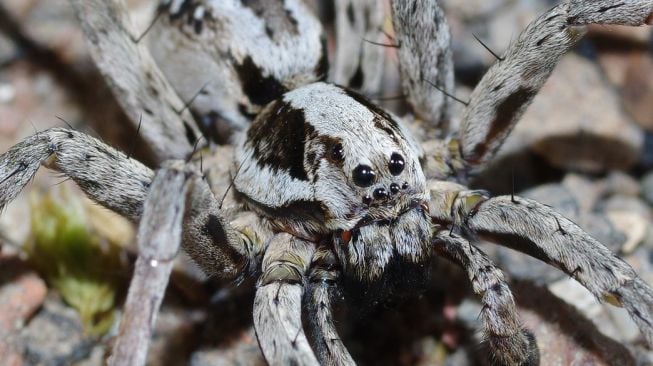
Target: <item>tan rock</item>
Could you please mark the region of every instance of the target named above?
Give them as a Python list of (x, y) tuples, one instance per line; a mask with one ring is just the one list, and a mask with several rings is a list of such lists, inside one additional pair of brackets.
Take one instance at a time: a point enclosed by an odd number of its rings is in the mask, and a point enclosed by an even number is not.
[(623, 90), (623, 96), (624, 106), (633, 119), (641, 126), (649, 131), (653, 131), (653, 59), (650, 52), (641, 52), (632, 55), (629, 59), (629, 63), (626, 72)]
[(44, 281), (40, 278), (15, 256), (6, 257), (0, 256), (0, 365), (19, 366), (23, 364), (21, 343), (16, 337), (19, 330), (44, 302), (47, 291)]
[(596, 64), (577, 55), (569, 54), (563, 58), (559, 65), (527, 111), (522, 119), (506, 142), (502, 153), (507, 153), (529, 147), (557, 167), (588, 172), (600, 172), (613, 169), (627, 169), (637, 161), (643, 142), (643, 133), (622, 110), (619, 98), (604, 79), (600, 70)]
[(646, 237), (649, 225), (646, 219), (645, 219), (640, 215), (634, 212), (616, 210), (614, 211), (608, 211), (607, 216), (616, 228), (625, 234), (627, 238), (626, 242), (622, 245), (621, 250), (622, 252), (627, 254), (632, 252), (636, 249), (638, 245), (642, 243)]
[(0, 332), (11, 332), (21, 327), (27, 319), (33, 315), (43, 302), (47, 293), (47, 288), (44, 281), (33, 271), (28, 269), (18, 258), (14, 257), (0, 259), (0, 281), (3, 285), (0, 288)]

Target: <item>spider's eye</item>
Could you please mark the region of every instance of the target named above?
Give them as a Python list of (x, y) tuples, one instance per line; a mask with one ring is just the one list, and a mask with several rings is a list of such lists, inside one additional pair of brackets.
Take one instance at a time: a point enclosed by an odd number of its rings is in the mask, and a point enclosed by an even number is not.
[(342, 161), (344, 158), (344, 151), (343, 147), (341, 143), (337, 143), (337, 144), (333, 146), (331, 153), (331, 158), (336, 161)]
[(366, 165), (358, 165), (353, 172), (353, 178), (355, 184), (361, 187), (369, 187), (374, 181), (375, 177), (375, 173), (372, 168)]
[(377, 188), (373, 193), (375, 199), (384, 199), (388, 197), (388, 195), (387, 191), (383, 188)]
[(388, 167), (391, 174), (396, 176), (402, 173), (404, 169), (405, 163), (403, 156), (395, 152), (391, 155)]

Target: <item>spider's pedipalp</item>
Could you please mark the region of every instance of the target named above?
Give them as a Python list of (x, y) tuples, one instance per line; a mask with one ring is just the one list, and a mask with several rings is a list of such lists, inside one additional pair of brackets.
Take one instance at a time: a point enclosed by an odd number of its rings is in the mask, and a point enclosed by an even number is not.
[(184, 250), (200, 267), (206, 274), (233, 281), (237, 283), (246, 277), (254, 273), (260, 262), (260, 256), (264, 249), (264, 241), (270, 235), (257, 218), (253, 218), (245, 212), (240, 212), (234, 215), (225, 215), (225, 211), (220, 208), (220, 202), (214, 196), (205, 180), (198, 174), (193, 177), (184, 222), (183, 240), (182, 245)]
[(474, 246), (467, 240), (457, 235), (450, 234), (446, 231), (441, 231), (434, 236), (434, 246), (435, 252), (457, 264), (466, 271), (471, 282), (474, 293), (480, 296), (483, 307), (481, 313), (484, 327), (483, 334), (493, 358), (501, 365), (539, 365), (539, 352), (533, 336), (526, 330), (521, 327), (517, 314), (513, 297), (503, 274), (482, 251)]
[(180, 161), (176, 161), (177, 166), (169, 165), (156, 173), (144, 205), (143, 216), (139, 226), (138, 239), (139, 254), (125, 305), (124, 315), (121, 320), (119, 335), (108, 365), (145, 365), (149, 342), (159, 308), (164, 296), (175, 257), (180, 246), (182, 235), (182, 221), (188, 185), (188, 174), (184, 171)]
[(530, 255), (562, 270), (583, 285), (596, 297), (626, 308), (639, 327), (649, 344), (653, 343), (653, 291), (626, 262), (621, 259), (575, 224), (547, 206), (532, 200), (519, 197), (501, 196), (482, 201), (464, 219), (466, 228), (483, 238)]
[(355, 362), (340, 338), (335, 327), (332, 310), (333, 302), (339, 291), (338, 287), (340, 272), (336, 257), (332, 251), (319, 247), (313, 258), (307, 293), (304, 298), (309, 328), (309, 336), (318, 359), (322, 365), (355, 365)]
[(399, 63), (403, 90), (417, 115), (426, 121), (425, 126), (432, 138), (439, 132), (446, 132), (449, 126), (452, 100), (440, 91), (433, 87), (433, 84), (450, 95), (454, 94), (454, 85), (453, 62), (450, 31), (444, 13), (436, 1), (422, 1), (418, 0), (400, 1), (394, 0), (392, 4), (392, 17), (399, 49), (398, 48)]
[(641, 25), (646, 22), (653, 6), (649, 0), (620, 1), (614, 0), (593, 1), (579, 0), (569, 0), (551, 9), (532, 22), (508, 49), (500, 60), (491, 67), (473, 91), (469, 105), (464, 112), (458, 137), (461, 145), (462, 158), (469, 166), (478, 166), (491, 160), (555, 67), (562, 55), (574, 46), (584, 33), (583, 25), (591, 23), (603, 23), (633, 25)]
[(319, 365), (316, 357), (311, 348), (303, 329), (301, 316), (302, 300), (306, 278), (306, 274), (315, 250), (314, 244), (285, 233), (279, 233), (272, 238), (267, 248), (262, 264), (262, 274), (257, 284), (257, 288), (254, 304), (254, 324), (259, 344), (267, 361), (271, 365)]

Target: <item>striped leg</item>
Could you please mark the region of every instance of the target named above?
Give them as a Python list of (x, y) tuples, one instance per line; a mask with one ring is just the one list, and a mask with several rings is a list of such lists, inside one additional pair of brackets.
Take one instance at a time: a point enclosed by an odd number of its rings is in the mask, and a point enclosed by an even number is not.
[(471, 244), (468, 240), (443, 230), (434, 237), (435, 252), (460, 266), (468, 273), (474, 293), (480, 296), (483, 307), (481, 314), (484, 326), (483, 333), (493, 357), (500, 365), (539, 365), (539, 352), (533, 336), (530, 332), (521, 327), (517, 314), (513, 297), (501, 271), (492, 263), (485, 253)]

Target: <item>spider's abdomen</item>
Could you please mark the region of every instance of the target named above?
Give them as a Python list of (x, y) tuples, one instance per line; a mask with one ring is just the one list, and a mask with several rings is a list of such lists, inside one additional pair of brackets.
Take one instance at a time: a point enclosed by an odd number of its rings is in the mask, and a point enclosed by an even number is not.
[(192, 102), (190, 108), (210, 134), (217, 135), (220, 140), (225, 140), (233, 131), (245, 129), (261, 108), (287, 91), (325, 78), (328, 70), (328, 60), (321, 24), (301, 0), (268, 1), (262, 0), (169, 0), (162, 2), (159, 18), (150, 32), (150, 49), (159, 66), (183, 99)]
[(393, 220), (403, 213), (428, 199), (425, 187), (425, 179), (418, 161), (419, 147), (398, 120), (356, 93), (327, 83), (314, 83), (287, 93), (280, 99), (269, 104), (256, 119), (238, 145), (234, 167), (234, 186), (252, 208), (267, 216), (279, 229), (310, 238), (320, 237), (337, 230), (349, 230), (383, 220)]

